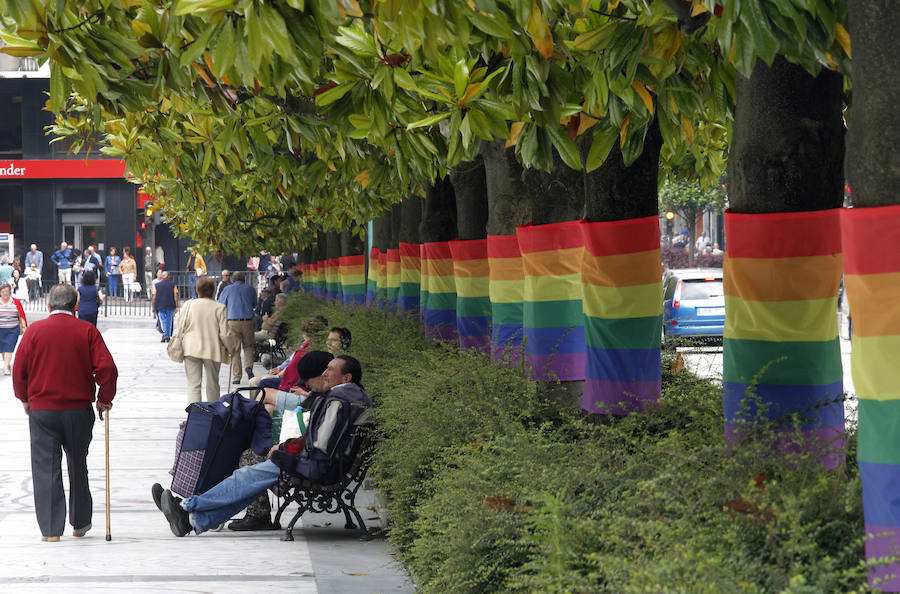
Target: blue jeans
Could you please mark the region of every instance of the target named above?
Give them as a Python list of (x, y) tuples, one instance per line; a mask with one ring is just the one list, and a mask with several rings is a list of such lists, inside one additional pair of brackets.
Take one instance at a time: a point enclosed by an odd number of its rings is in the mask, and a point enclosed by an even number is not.
[(196, 290), (195, 288), (197, 280), (196, 272), (189, 272), (189, 281), (191, 298), (197, 298)]
[(269, 487), (277, 482), (280, 472), (279, 467), (270, 460), (253, 465), (241, 467), (230, 476), (205, 493), (187, 498), (182, 504), (183, 508), (190, 513), (191, 523), (198, 534), (215, 528), (245, 508)]
[(167, 337), (171, 337), (173, 330), (174, 310), (158, 310), (158, 314), (161, 328), (164, 336)]
[(110, 296), (117, 296), (118, 292), (119, 278), (120, 280), (121, 275), (117, 275), (111, 274), (113, 275), (108, 275), (108, 280), (109, 290)]

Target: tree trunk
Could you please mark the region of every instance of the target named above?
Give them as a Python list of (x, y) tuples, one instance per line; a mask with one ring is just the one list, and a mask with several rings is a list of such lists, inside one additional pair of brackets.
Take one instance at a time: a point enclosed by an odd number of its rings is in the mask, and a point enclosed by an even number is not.
[(505, 141), (501, 140), (482, 144), (482, 155), (485, 168), (486, 190), (488, 205), (487, 227), (486, 231), (488, 235), (514, 235), (518, 226), (528, 223), (532, 220), (531, 196), (526, 190), (523, 178), (524, 171), (516, 157), (514, 148), (505, 148)]
[(443, 178), (435, 181), (435, 183), (427, 189), (422, 221), (420, 225), (420, 236), (423, 243), (452, 241), (457, 235), (457, 222), (455, 193), (449, 178)]
[(532, 211), (532, 223), (539, 225), (578, 220), (584, 217), (585, 207), (585, 179), (583, 169), (572, 170), (560, 157), (554, 149), (553, 171), (549, 172), (536, 169), (525, 169), (523, 177), (524, 184), (531, 197)]
[(366, 246), (365, 240), (361, 238), (349, 231), (342, 231), (340, 234), (340, 256), (351, 256), (364, 255)]
[(479, 155), (473, 162), (461, 163), (450, 175), (456, 199), (458, 239), (465, 240), (484, 239), (486, 235), (486, 226), (488, 218), (487, 184), (485, 174), (485, 166), (483, 158)]
[(824, 71), (814, 78), (800, 67), (778, 56), (770, 67), (759, 61), (750, 79), (740, 76), (729, 167), (731, 213), (746, 213), (800, 212), (836, 208), (842, 206), (844, 139), (844, 126), (841, 113), (842, 97), (842, 76), (836, 72)]
[(419, 231), (423, 215), (424, 200), (418, 196), (412, 196), (403, 200), (401, 204), (400, 229), (399, 242), (406, 243), (417, 244), (421, 243)]
[(402, 203), (397, 203), (392, 208), (389, 215), (390, 221), (390, 241), (387, 249), (397, 249), (399, 245), (402, 225)]
[(456, 204), (454, 191), (450, 181), (448, 177), (436, 180), (427, 190), (423, 218), (420, 227), (420, 235), (423, 246), (422, 250), (420, 303), (422, 308), (426, 335), (437, 339), (451, 341), (457, 339), (456, 316), (456, 294), (453, 265), (450, 252), (449, 242), (456, 237)]
[(373, 221), (373, 241), (372, 246), (382, 251), (388, 250), (392, 237), (391, 211), (386, 213)]

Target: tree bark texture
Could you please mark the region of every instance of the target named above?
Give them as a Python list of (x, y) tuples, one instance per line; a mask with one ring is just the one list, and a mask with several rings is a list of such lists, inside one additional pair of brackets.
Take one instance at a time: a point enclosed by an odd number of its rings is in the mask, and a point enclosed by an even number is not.
[(585, 182), (583, 169), (573, 170), (560, 158), (558, 152), (554, 151), (553, 168), (551, 172), (535, 169), (525, 169), (523, 177), (525, 188), (531, 198), (532, 210), (532, 222), (536, 225), (555, 223), (583, 219), (585, 204)]
[(523, 179), (524, 170), (516, 158), (514, 148), (505, 148), (505, 141), (502, 140), (483, 144), (482, 155), (485, 167), (486, 191), (488, 205), (487, 226), (486, 231), (488, 235), (514, 235), (518, 226), (526, 224), (532, 220), (531, 195), (526, 191)]
[(412, 196), (401, 201), (400, 229), (399, 242), (415, 244), (421, 243), (420, 239), (419, 228), (422, 221), (424, 201), (420, 196)]
[(392, 235), (391, 222), (391, 212), (389, 211), (373, 221), (373, 247), (381, 250), (385, 250), (389, 247)]
[(458, 240), (467, 240), (484, 239), (486, 235), (486, 227), (488, 216), (487, 188), (484, 159), (479, 155), (475, 160), (460, 164), (450, 175), (456, 199)]
[(858, 207), (891, 205), (900, 203), (900, 131), (896, 111), (900, 105), (900, 84), (896, 82), (898, 60), (896, 36), (900, 26), (900, 12), (895, 2), (888, 0), (849, 0), (849, 16), (853, 58), (853, 90), (846, 158), (847, 179), (851, 188), (853, 204)]
[(399, 245), (402, 225), (401, 216), (401, 203), (395, 204), (390, 212), (390, 221), (391, 231), (390, 242), (388, 246), (389, 249), (398, 249)]
[(837, 208), (842, 205), (843, 187), (844, 127), (841, 113), (842, 97), (842, 76), (836, 72), (824, 71), (814, 78), (802, 68), (778, 56), (770, 67), (759, 60), (751, 77), (740, 77), (729, 168), (731, 212), (753, 214), (777, 212), (798, 212)]
[(644, 141), (644, 149), (640, 157), (628, 167), (625, 166), (619, 144), (615, 143), (607, 159), (600, 168), (585, 174), (585, 216), (589, 222), (604, 222), (631, 219), (657, 215), (659, 210), (658, 201), (658, 180), (659, 158), (662, 145), (662, 137), (655, 119), (647, 131)]
[(363, 255), (365, 252), (366, 243), (363, 239), (354, 234), (350, 231), (341, 231), (340, 236), (341, 256), (348, 256)]
[(427, 189), (423, 217), (420, 227), (420, 236), (422, 243), (451, 241), (457, 237), (457, 225), (456, 204), (454, 190), (449, 178), (437, 179), (434, 184)]
[(341, 257), (341, 241), (340, 232), (329, 232), (325, 234), (326, 254), (329, 259)]

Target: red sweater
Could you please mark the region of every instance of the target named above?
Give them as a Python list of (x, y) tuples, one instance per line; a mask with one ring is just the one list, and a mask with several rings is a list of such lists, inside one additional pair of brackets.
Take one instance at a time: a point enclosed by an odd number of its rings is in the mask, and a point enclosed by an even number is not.
[(115, 396), (118, 371), (99, 331), (91, 324), (63, 313), (50, 315), (47, 319), (31, 324), (23, 335), (16, 353), (13, 369), (13, 384), (15, 396), (24, 402), (29, 402), (32, 410), (69, 410), (90, 407), (95, 395), (95, 384), (99, 385), (98, 400), (107, 403), (111, 402)]

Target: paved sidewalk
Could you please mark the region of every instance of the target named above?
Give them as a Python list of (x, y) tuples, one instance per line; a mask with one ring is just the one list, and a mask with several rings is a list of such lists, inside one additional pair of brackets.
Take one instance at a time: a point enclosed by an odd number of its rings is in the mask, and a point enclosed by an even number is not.
[[(104, 423), (97, 421), (88, 464), (94, 501), (93, 530), (83, 539), (72, 538), (70, 526), (59, 543), (42, 543), (34, 514), (27, 419), (18, 400), (13, 397), (11, 378), (0, 376), (0, 412), (4, 430), (0, 437), (0, 560), (0, 592), (71, 592), (75, 590), (114, 592), (196, 591), (201, 592), (412, 592), (413, 586), (391, 554), (391, 548), (383, 536), (366, 543), (358, 540), (356, 531), (343, 530), (343, 515), (305, 515), (303, 530), (297, 525), (294, 542), (280, 542), (281, 532), (213, 532), (176, 539), (150, 498), (150, 486), (158, 481), (168, 488), (176, 431), (185, 414), (185, 376), (181, 365), (170, 362), (150, 320), (104, 319), (98, 324), (119, 368), (118, 393), (110, 416), (111, 542), (105, 542), (105, 488)], [(370, 529), (382, 527), (373, 503), (374, 492), (360, 492), (360, 510)], [(221, 373), (222, 388), (231, 387), (226, 366)]]

